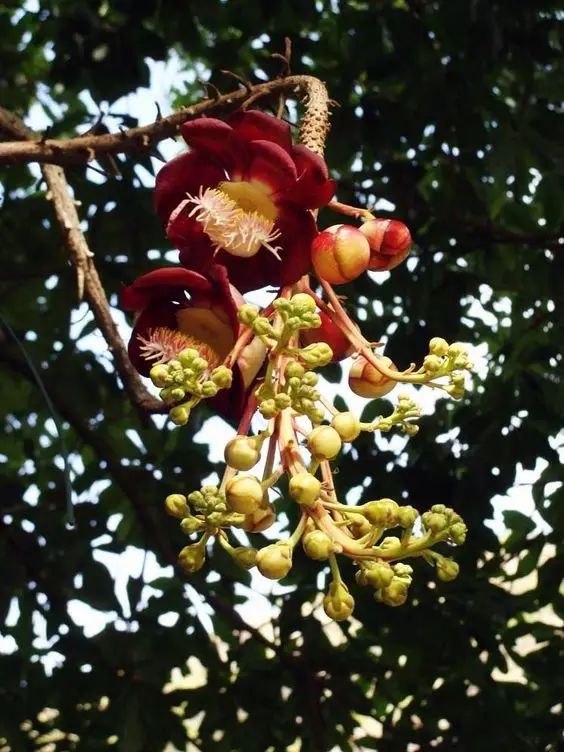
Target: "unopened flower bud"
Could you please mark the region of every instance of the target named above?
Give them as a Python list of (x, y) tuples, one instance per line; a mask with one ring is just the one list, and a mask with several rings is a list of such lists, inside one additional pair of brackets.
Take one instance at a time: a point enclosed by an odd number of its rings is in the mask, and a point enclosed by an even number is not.
[(306, 386), (312, 387), (317, 385), (319, 378), (317, 374), (312, 371), (309, 371), (303, 374), (302, 380), (302, 384)]
[(344, 583), (335, 581), (330, 584), (329, 592), (325, 596), (323, 600), (323, 605), (325, 613), (332, 619), (336, 621), (341, 621), (350, 617), (353, 612), (355, 603), (354, 599), (350, 594)]
[(332, 361), (337, 362), (349, 356), (352, 352), (354, 348), (350, 341), (337, 324), (333, 322), (329, 316), (323, 311), (319, 311), (320, 326), (313, 330), (303, 330), (300, 334), (300, 340), (303, 345), (308, 345), (318, 342), (324, 342), (330, 346), (333, 354)]
[(249, 570), (256, 565), (257, 556), (257, 552), (256, 548), (240, 546), (230, 551), (231, 555), (236, 562), (245, 569)]
[(359, 419), (351, 412), (341, 412), (334, 416), (331, 422), (331, 426), (336, 430), (343, 442), (351, 442), (358, 437), (361, 431), (361, 425)]
[(396, 220), (374, 218), (364, 222), (359, 229), (368, 240), (370, 249), (369, 269), (375, 271), (386, 271), (392, 269), (404, 260), (408, 255), (412, 241), (410, 231), (404, 223)]
[(354, 280), (367, 269), (370, 259), (370, 247), (368, 241), (359, 229), (351, 225), (338, 224), (330, 227), (319, 234), (312, 243), (311, 253), (312, 263), (318, 277), (332, 284), (342, 284)]
[(216, 396), (219, 390), (218, 386), (211, 380), (207, 380), (202, 385), (202, 397), (208, 398)]
[(152, 367), (149, 373), (149, 376), (152, 382), (156, 387), (161, 388), (165, 387), (168, 383), (169, 379), (169, 372), (167, 366), (163, 364), (159, 364)]
[(437, 560), (436, 565), (437, 575), (440, 580), (446, 582), (452, 581), (457, 578), (459, 571), (459, 565), (453, 559), (442, 557)]
[(287, 543), (280, 542), (278, 543), (269, 545), (261, 549), (257, 552), (256, 563), (259, 570), (265, 577), (277, 580), (286, 576), (289, 572), (292, 566), (292, 547)]
[(454, 342), (448, 346), (447, 352), (449, 357), (454, 358), (464, 355), (468, 354), (466, 345), (460, 342)]
[(400, 507), (394, 500), (385, 498), (384, 499), (371, 501), (363, 506), (362, 512), (368, 521), (374, 526), (384, 528), (390, 528), (399, 524), (399, 513)]
[(297, 313), (315, 312), (316, 308), (315, 300), (309, 294), (303, 293), (299, 293), (292, 296), (290, 300), (291, 305)]
[(435, 373), (441, 369), (442, 363), (442, 359), (435, 355), (426, 355), (423, 361), (423, 367), (427, 372), (431, 373)]
[[(369, 398), (379, 398), (384, 396), (390, 392), (395, 388), (397, 382), (391, 378), (382, 373), (366, 360), (364, 357), (360, 356), (354, 362), (349, 373), (349, 386), (354, 393), (362, 397)], [(380, 361), (383, 366), (394, 371), (398, 371), (391, 359), (384, 356), (378, 356), (373, 356)]]
[(184, 425), (188, 422), (190, 414), (190, 409), (184, 406), (180, 405), (172, 408), (169, 412), (169, 416), (173, 423), (179, 426)]
[(314, 504), (319, 497), (321, 490), (321, 482), (315, 476), (308, 472), (302, 472), (295, 475), (290, 479), (289, 486), (289, 491), (290, 495), (294, 501), (305, 506), (310, 506)]
[(299, 357), (308, 367), (323, 367), (329, 364), (333, 358), (333, 353), (330, 346), (324, 342), (318, 342), (301, 349), (299, 352)]
[(427, 512), (422, 515), (422, 522), (426, 530), (436, 534), (443, 532), (447, 527), (448, 523), (445, 515), (437, 512)]
[(195, 573), (203, 567), (205, 560), (205, 547), (200, 542), (183, 547), (178, 556), (178, 563), (182, 569), (188, 573)]
[(330, 537), (324, 532), (320, 530), (314, 530), (304, 536), (302, 543), (304, 551), (309, 558), (320, 561), (326, 560), (335, 549), (334, 545)]
[(237, 475), (228, 481), (225, 487), (225, 495), (228, 506), (231, 511), (247, 515), (253, 513), (262, 504), (263, 498), (263, 490), (260, 482), (256, 477), (249, 475)]
[(197, 518), (190, 515), (181, 520), (180, 526), (182, 530), (185, 534), (190, 535), (194, 533), (202, 531), (205, 527), (205, 523)]
[(274, 399), (266, 399), (261, 402), (259, 406), (259, 410), (261, 414), (264, 418), (269, 419), (274, 417), (278, 414), (279, 408), (278, 408)]
[(198, 351), (194, 348), (184, 348), (178, 355), (178, 360), (183, 368), (191, 367), (191, 366), (195, 359), (199, 357)]
[(274, 335), (274, 330), (267, 318), (259, 316), (253, 322), (253, 331), (258, 335), (265, 336), (269, 335), (270, 336)]
[(276, 518), (275, 510), (273, 504), (267, 504), (258, 508), (252, 513), (245, 516), (245, 521), (242, 527), (248, 532), (261, 532), (269, 528), (274, 522)]
[(373, 526), (371, 524), (362, 514), (348, 514), (349, 523), (348, 527), (355, 538), (360, 538), (372, 531)]
[(275, 407), (281, 410), (288, 408), (291, 404), (291, 397), (287, 394), (283, 392), (277, 394), (274, 399)]
[(407, 600), (409, 585), (404, 580), (394, 577), (388, 586), (379, 591), (377, 595), (378, 599), (382, 601), (386, 605), (394, 607), (403, 605)]
[(190, 512), (188, 506), (186, 497), (181, 494), (171, 494), (165, 498), (165, 510), (169, 515), (179, 519), (188, 516)]
[(245, 304), (240, 306), (238, 310), (238, 317), (240, 322), (246, 325), (251, 325), (259, 315), (259, 309), (255, 305)]
[(296, 361), (291, 361), (286, 367), (284, 373), (286, 379), (296, 378), (301, 379), (305, 372), (305, 368), (301, 364)]
[(322, 460), (330, 460), (335, 458), (341, 450), (342, 442), (338, 432), (333, 428), (329, 426), (317, 426), (309, 435), (307, 440), (308, 448), (314, 458)]
[(357, 582), (361, 585), (367, 585), (378, 590), (387, 587), (391, 582), (394, 576), (394, 572), (390, 564), (381, 560), (376, 561), (370, 561), (366, 562), (356, 576)]
[(230, 440), (225, 447), (224, 455), (226, 464), (237, 470), (244, 471), (249, 470), (256, 465), (260, 458), (260, 452), (257, 448), (255, 440), (251, 437), (239, 435)]
[(210, 379), (220, 388), (227, 388), (231, 387), (233, 375), (231, 370), (224, 366), (219, 366), (211, 372)]
[(409, 528), (413, 526), (419, 515), (418, 510), (411, 506), (400, 506), (398, 512), (397, 519), (400, 526), (405, 528)]
[(463, 522), (458, 522), (450, 526), (449, 531), (449, 535), (451, 539), (455, 545), (461, 545), (465, 542), (467, 534), (467, 525)]
[(447, 355), (449, 346), (447, 341), (440, 337), (435, 337), (430, 340), (429, 345), (429, 352), (433, 355), (437, 356), (442, 357)]

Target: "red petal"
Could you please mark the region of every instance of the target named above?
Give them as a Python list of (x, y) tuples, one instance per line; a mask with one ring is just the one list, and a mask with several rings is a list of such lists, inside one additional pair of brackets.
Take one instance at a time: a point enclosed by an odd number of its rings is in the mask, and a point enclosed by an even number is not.
[(328, 203), (332, 198), (335, 192), (335, 182), (329, 179), (325, 160), (304, 146), (299, 145), (292, 148), (291, 155), (296, 166), (298, 178), (297, 183), (286, 195), (280, 196), (281, 200), (312, 209), (320, 208)]
[(286, 190), (295, 184), (297, 177), (296, 168), (293, 161), (287, 152), (276, 144), (269, 141), (253, 141), (249, 146), (249, 162), (241, 176), (243, 180), (256, 181), (266, 186), (271, 194)]
[(238, 139), (248, 142), (258, 140), (266, 140), (274, 143), (286, 150), (290, 149), (292, 144), (289, 124), (271, 115), (252, 110), (244, 112), (239, 111), (229, 118), (229, 123), (233, 128)]
[(139, 337), (147, 338), (150, 330), (159, 327), (165, 327), (174, 330), (178, 328), (176, 316), (179, 306), (169, 301), (163, 301), (162, 300), (153, 303), (144, 309), (136, 319), (131, 337), (128, 346), (128, 351), (129, 357), (133, 365), (141, 375), (148, 376), (150, 370), (154, 363), (145, 359), (140, 352), (141, 343)]
[[(288, 206), (280, 207), (280, 213), (276, 225), (282, 234), (275, 242), (282, 247), (280, 261), (264, 247), (256, 255), (250, 258), (235, 257), (222, 250), (216, 254), (216, 260), (227, 268), (232, 283), (243, 293), (266, 286), (281, 286), (295, 282), (308, 272), (311, 264), (311, 244), (317, 233), (316, 224), (310, 212)], [(181, 262), (185, 262), (181, 251)]]
[(197, 119), (185, 122), (181, 127), (181, 133), (184, 139), (193, 150), (213, 160), (215, 164), (222, 166), (228, 166), (232, 164), (233, 156), (233, 128), (227, 122), (214, 118), (201, 117)]
[(186, 198), (186, 194), (198, 194), (201, 187), (205, 188), (216, 185), (225, 178), (225, 173), (222, 168), (212, 163), (206, 156), (195, 153), (187, 153), (174, 158), (161, 168), (157, 176), (154, 194), (154, 206), (162, 221), (166, 222), (174, 209)]
[(209, 280), (197, 272), (181, 267), (167, 267), (152, 271), (136, 279), (131, 285), (124, 288), (121, 293), (121, 304), (124, 309), (133, 311), (140, 310), (157, 301), (162, 301), (164, 297), (171, 301), (176, 297), (179, 302), (185, 302), (186, 298), (182, 294), (184, 290), (191, 292), (208, 292), (212, 286)]

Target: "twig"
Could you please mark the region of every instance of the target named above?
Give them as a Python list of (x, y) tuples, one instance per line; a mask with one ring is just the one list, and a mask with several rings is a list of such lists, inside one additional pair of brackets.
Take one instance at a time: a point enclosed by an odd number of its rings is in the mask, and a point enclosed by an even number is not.
[(0, 142), (0, 165), (21, 164), (37, 162), (65, 165), (84, 164), (103, 155), (123, 153), (137, 153), (148, 149), (164, 139), (175, 136), (183, 123), (202, 114), (229, 112), (242, 106), (246, 107), (264, 97), (278, 97), (279, 93), (293, 94), (306, 99), (306, 118), (309, 110), (307, 102), (313, 99), (315, 108), (320, 106), (319, 92), (323, 91), (325, 103), (320, 112), (327, 111), (327, 94), (322, 82), (311, 76), (298, 75), (281, 78), (207, 99), (159, 119), (149, 125), (138, 127), (109, 134), (85, 135), (69, 139), (47, 139), (43, 142), (38, 134), (28, 135), (30, 131), (16, 115), (0, 106), (0, 132), (7, 134), (16, 140)]

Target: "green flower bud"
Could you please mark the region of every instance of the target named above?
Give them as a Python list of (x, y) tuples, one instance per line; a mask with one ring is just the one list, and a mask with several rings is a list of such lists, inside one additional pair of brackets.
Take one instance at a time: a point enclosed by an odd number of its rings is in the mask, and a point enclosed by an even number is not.
[(274, 400), (275, 406), (280, 410), (286, 409), (286, 408), (290, 407), (292, 401), (290, 396), (282, 391), (281, 393), (277, 394)]
[(404, 424), (403, 425), (403, 430), (405, 434), (409, 436), (413, 436), (417, 434), (421, 428), (417, 425), (412, 423), (406, 424), (408, 423)]
[(307, 441), (308, 448), (312, 455), (315, 459), (328, 460), (334, 459), (340, 451), (342, 444), (341, 439), (337, 431), (333, 428), (329, 426), (317, 426), (309, 435)]
[(436, 565), (437, 575), (440, 580), (446, 582), (454, 581), (459, 573), (459, 564), (452, 559), (442, 557), (437, 560)]
[(357, 417), (351, 412), (341, 412), (334, 416), (331, 422), (331, 426), (336, 430), (343, 442), (351, 442), (358, 437), (361, 431), (361, 424)]
[(400, 562), (392, 566), (395, 576), (405, 581), (410, 584), (412, 580), (413, 569), (410, 565)]
[(302, 316), (302, 320), (303, 324), (302, 328), (312, 329), (319, 328), (322, 322), (319, 314), (315, 313), (307, 313)]
[(463, 343), (459, 342), (455, 342), (448, 346), (448, 350), (447, 353), (449, 357), (454, 358), (463, 355), (467, 356), (467, 348)]
[(395, 536), (387, 536), (382, 540), (380, 544), (380, 548), (384, 550), (384, 551), (399, 550), (401, 546), (401, 542), (399, 538)]
[(435, 512), (425, 512), (422, 516), (422, 522), (426, 530), (430, 531), (434, 534), (438, 534), (446, 530), (448, 523), (446, 515)]
[(190, 535), (194, 533), (202, 531), (205, 527), (205, 523), (193, 516), (188, 516), (181, 520), (180, 526), (182, 530), (185, 534)]
[(197, 350), (193, 348), (185, 348), (179, 353), (178, 358), (179, 361), (184, 368), (189, 368), (192, 364), (195, 359), (199, 357), (199, 354)]
[(254, 548), (241, 546), (233, 549), (230, 553), (234, 560), (247, 571), (256, 565), (258, 551)]
[(308, 371), (303, 374), (302, 379), (302, 384), (306, 386), (312, 387), (317, 385), (319, 378), (317, 374), (312, 371)]
[(449, 535), (452, 541), (456, 545), (461, 545), (465, 542), (467, 534), (467, 525), (463, 522), (459, 522), (452, 525), (449, 529)]
[(188, 502), (196, 508), (201, 508), (205, 501), (203, 494), (199, 491), (192, 491), (188, 496)]
[(382, 601), (386, 605), (394, 607), (403, 605), (407, 599), (409, 585), (404, 580), (394, 577), (389, 585), (376, 593), (378, 599)]
[(172, 408), (169, 412), (169, 416), (173, 423), (179, 426), (184, 425), (188, 422), (190, 414), (190, 408), (180, 405)]
[(355, 603), (354, 599), (350, 594), (346, 586), (341, 582), (331, 582), (329, 590), (323, 600), (323, 605), (325, 613), (332, 619), (336, 621), (341, 621), (350, 617), (353, 612)]
[(245, 304), (240, 306), (238, 310), (238, 317), (240, 322), (246, 325), (251, 325), (259, 315), (259, 308), (253, 305)]
[(260, 507), (250, 514), (245, 516), (244, 522), (242, 526), (247, 532), (261, 532), (269, 528), (274, 523), (276, 516), (275, 510), (273, 504), (267, 504)]
[(288, 543), (278, 542), (278, 543), (269, 545), (261, 549), (257, 552), (256, 563), (259, 570), (265, 577), (277, 580), (286, 576), (292, 568), (292, 548)]
[(377, 527), (390, 528), (399, 524), (399, 505), (391, 499), (383, 498), (385, 499), (371, 501), (361, 507), (362, 512), (371, 524)]
[(171, 359), (167, 364), (170, 372), (181, 372), (182, 370), (182, 365), (180, 361), (176, 359)]
[(220, 388), (227, 388), (231, 387), (233, 375), (231, 370), (225, 366), (219, 366), (211, 372), (211, 380)]
[(259, 412), (267, 419), (273, 418), (278, 414), (279, 410), (274, 399), (267, 399), (263, 400), (259, 406)]
[(190, 511), (188, 506), (186, 497), (181, 494), (171, 494), (165, 498), (165, 509), (168, 515), (181, 519), (189, 515)]
[(225, 447), (224, 455), (226, 464), (237, 470), (244, 471), (249, 470), (256, 465), (260, 458), (260, 452), (257, 448), (255, 440), (251, 437), (239, 435), (230, 440)]
[(286, 379), (290, 379), (295, 378), (300, 379), (304, 376), (305, 372), (305, 368), (300, 364), (296, 361), (291, 361), (286, 367), (284, 373)]
[(452, 512), (453, 511), (445, 506), (447, 505), (441, 504), (436, 504), (431, 506), (430, 511), (434, 513), (445, 514), (449, 517), (448, 512)]
[(315, 476), (308, 472), (302, 472), (295, 475), (290, 479), (289, 486), (289, 491), (290, 495), (294, 501), (307, 507), (313, 505), (319, 497), (321, 490), (321, 482)]
[(169, 372), (167, 366), (163, 364), (159, 364), (152, 367), (149, 373), (149, 376), (152, 382), (157, 388), (162, 388), (168, 385), (169, 379)]
[(435, 355), (427, 355), (423, 361), (423, 366), (426, 371), (430, 373), (434, 373), (440, 370), (442, 363), (442, 359)]
[(305, 293), (297, 293), (290, 299), (290, 303), (294, 310), (299, 313), (304, 313), (308, 312), (312, 313), (316, 311), (316, 304), (314, 299), (309, 295)]
[(356, 575), (357, 582), (361, 585), (367, 585), (378, 590), (387, 587), (391, 582), (394, 576), (394, 572), (391, 566), (386, 562), (381, 560), (365, 562)]
[(228, 506), (231, 511), (246, 515), (251, 514), (262, 504), (263, 498), (263, 490), (260, 482), (255, 476), (249, 475), (237, 475), (228, 481), (225, 487), (225, 494)]
[(350, 521), (348, 527), (355, 538), (359, 538), (371, 532), (373, 526), (370, 523), (362, 514), (347, 514), (347, 517)]
[(219, 390), (218, 386), (211, 380), (208, 380), (203, 383), (201, 388), (202, 396), (206, 398), (210, 398), (216, 396)]
[(329, 536), (324, 532), (320, 530), (314, 530), (304, 536), (302, 543), (304, 551), (309, 558), (320, 561), (326, 560), (335, 549), (333, 542)]
[(274, 336), (275, 333), (273, 328), (266, 317), (258, 316), (253, 322), (252, 326), (255, 333), (260, 336)]
[(287, 321), (286, 323), (289, 328), (293, 330), (297, 330), (301, 328), (302, 328), (302, 321), (300, 317), (298, 316), (290, 316)]
[(192, 369), (196, 374), (200, 374), (204, 372), (208, 367), (208, 362), (205, 358), (199, 357), (192, 362)]
[(175, 402), (179, 402), (185, 398), (186, 394), (184, 389), (180, 387), (175, 387), (170, 389), (169, 396), (171, 401)]
[(300, 350), (299, 355), (300, 359), (310, 367), (323, 367), (329, 364), (333, 357), (333, 352), (331, 348), (327, 343), (321, 342), (318, 343), (314, 343)]
[(178, 564), (186, 573), (194, 573), (201, 569), (205, 562), (205, 547), (199, 542), (184, 547), (180, 552), (178, 556)]
[(398, 511), (398, 523), (401, 527), (408, 528), (413, 526), (419, 515), (418, 510), (411, 506), (401, 506)]
[(449, 347), (448, 342), (444, 339), (440, 337), (435, 337), (430, 340), (429, 345), (429, 352), (433, 355), (441, 357), (446, 356), (448, 352)]

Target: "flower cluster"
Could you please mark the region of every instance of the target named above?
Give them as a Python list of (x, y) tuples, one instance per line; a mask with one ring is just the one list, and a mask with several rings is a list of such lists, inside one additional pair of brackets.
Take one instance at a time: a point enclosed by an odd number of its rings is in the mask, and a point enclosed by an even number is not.
[[(178, 563), (189, 574), (203, 567), (210, 541), (216, 540), (243, 569), (255, 567), (266, 577), (279, 580), (290, 572), (298, 542), (307, 558), (330, 565), (331, 580), (322, 605), (331, 619), (349, 618), (355, 602), (341, 576), (337, 556), (346, 556), (355, 563), (357, 585), (372, 588), (377, 601), (394, 607), (405, 602), (414, 571), (404, 560), (418, 556), (434, 567), (440, 580), (454, 580), (458, 564), (433, 548), (438, 544), (457, 546), (464, 542), (467, 528), (458, 514), (440, 503), (423, 513), (384, 497), (353, 506), (340, 496), (334, 484), (334, 471), (344, 446), (353, 442), (364, 432), (400, 430), (407, 437), (416, 435), (421, 411), (409, 394), (399, 391), (394, 408), (367, 424), (351, 412), (339, 412), (323, 394), (318, 370), (352, 355), (348, 384), (354, 393), (368, 400), (387, 396), (400, 384), (427, 385), (459, 400), (464, 394), (466, 373), (471, 366), (465, 346), (434, 337), (421, 364), (402, 371), (364, 337), (332, 287), (350, 281), (367, 271), (390, 271), (405, 259), (411, 247), (411, 235), (404, 223), (332, 201), (334, 189), (323, 160), (304, 147), (292, 144), (288, 125), (273, 117), (253, 111), (235, 114), (227, 122), (205, 117), (185, 124), (182, 133), (192, 150), (168, 163), (158, 175), (154, 201), (169, 238), (180, 248), (180, 266), (148, 272), (123, 290), (122, 306), (136, 314), (128, 353), (138, 371), (152, 380), (173, 423), (185, 425), (193, 408), (205, 398), (213, 411), (238, 423), (237, 433), (225, 447), (226, 468), (220, 484), (166, 497), (165, 506), (187, 536), (199, 536), (180, 551)], [(297, 526), (287, 537), (258, 549), (241, 543), (241, 537), (273, 527), (280, 510), (294, 509)], [(338, 224), (318, 232), (313, 210), (327, 205), (343, 214), (363, 219), (360, 225)], [(267, 285), (278, 287), (278, 297), (263, 309), (246, 302), (241, 294)], [(254, 416), (263, 424), (257, 433), (250, 431)]]

